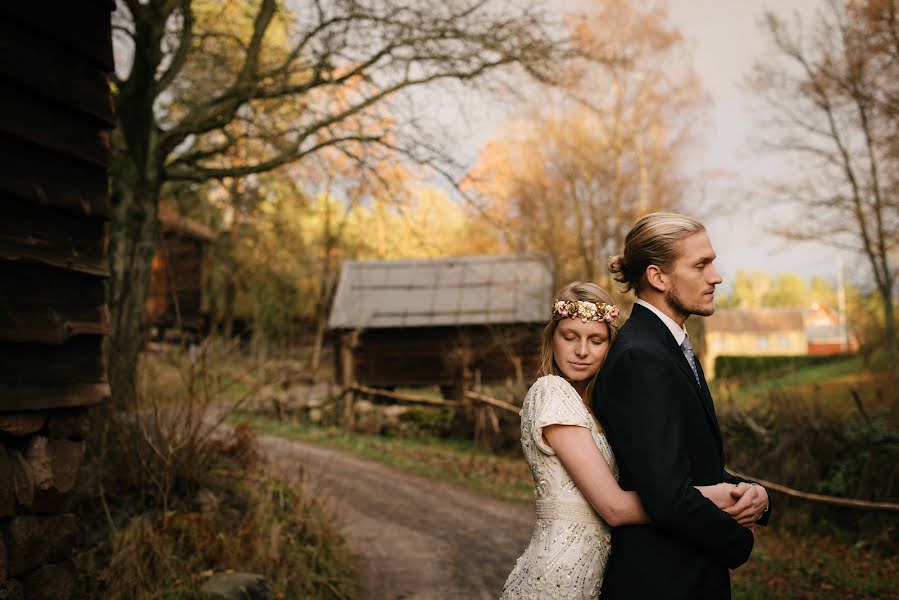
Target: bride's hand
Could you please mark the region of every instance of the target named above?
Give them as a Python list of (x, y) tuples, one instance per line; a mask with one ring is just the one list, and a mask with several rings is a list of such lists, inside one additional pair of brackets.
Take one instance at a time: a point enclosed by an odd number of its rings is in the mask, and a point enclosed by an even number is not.
[(723, 510), (731, 507), (735, 504), (736, 500), (731, 493), (737, 486), (727, 483), (720, 483), (715, 485), (703, 486), (694, 486), (701, 494), (713, 502), (719, 509)]

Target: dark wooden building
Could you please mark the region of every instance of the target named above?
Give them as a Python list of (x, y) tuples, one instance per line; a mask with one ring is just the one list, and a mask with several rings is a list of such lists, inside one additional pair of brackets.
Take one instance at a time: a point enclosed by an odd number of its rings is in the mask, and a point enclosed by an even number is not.
[(65, 512), (85, 452), (86, 408), (109, 397), (102, 343), (110, 328), (104, 288), (107, 275), (106, 226), (111, 213), (108, 179), (110, 160), (109, 134), (115, 122), (107, 76), (113, 69), (110, 14), (116, 5), (110, 0), (88, 0), (75, 3), (4, 2), (0, 7), (0, 282), (0, 587), (12, 596), (68, 598), (73, 594), (76, 580), (71, 554), (77, 528), (74, 516)]
[(550, 260), (547, 255), (530, 254), (506, 256), (479, 256), (430, 260), (350, 261), (343, 266), (329, 322), (337, 347), (335, 353), (338, 381), (380, 387), (437, 385), (447, 388), (477, 379), (483, 383), (500, 382), (512, 378), (532, 379), (536, 374), (540, 359), (540, 334), (550, 312), (553, 276)]
[(169, 203), (163, 202), (158, 206), (162, 232), (160, 242), (152, 262), (151, 280), (148, 297), (145, 308), (148, 324), (159, 332), (164, 329), (179, 326), (188, 331), (204, 333), (207, 328), (206, 317), (203, 307), (203, 280), (206, 248), (213, 238), (213, 232), (201, 223), (183, 216)]

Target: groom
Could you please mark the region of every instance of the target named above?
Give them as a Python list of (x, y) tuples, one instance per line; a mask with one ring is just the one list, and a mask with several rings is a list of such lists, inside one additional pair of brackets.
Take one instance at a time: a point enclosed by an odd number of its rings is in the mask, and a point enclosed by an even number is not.
[[(593, 406), (617, 457), (622, 489), (637, 491), (652, 524), (620, 527), (613, 529), (612, 554), (603, 580), (602, 600), (715, 600), (731, 598), (729, 572), (747, 561), (753, 546), (752, 526), (768, 522), (768, 494), (762, 487), (725, 472), (722, 439), (709, 389), (684, 327), (688, 315), (713, 315), (715, 286), (723, 281), (713, 264), (715, 254), (703, 224), (692, 218), (674, 213), (653, 213), (638, 220), (626, 237), (623, 255), (612, 258), (609, 267), (616, 280), (635, 291), (637, 301), (604, 362), (593, 396)], [(732, 506), (722, 511), (692, 487), (723, 482), (735, 484)]]

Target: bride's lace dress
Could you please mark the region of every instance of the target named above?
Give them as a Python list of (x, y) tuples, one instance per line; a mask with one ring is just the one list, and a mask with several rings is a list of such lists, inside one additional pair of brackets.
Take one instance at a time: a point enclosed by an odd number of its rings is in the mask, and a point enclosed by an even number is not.
[(537, 524), (529, 545), (517, 562), (504, 587), (501, 600), (527, 599), (532, 600), (587, 599), (598, 598), (604, 570), (610, 551), (611, 531), (584, 497), (542, 436), (543, 427), (553, 424), (573, 425), (588, 428), (601, 452), (617, 478), (617, 466), (608, 443), (578, 394), (566, 380), (557, 376), (550, 375), (539, 378), (526, 394), (521, 413), (522, 448), (535, 480)]

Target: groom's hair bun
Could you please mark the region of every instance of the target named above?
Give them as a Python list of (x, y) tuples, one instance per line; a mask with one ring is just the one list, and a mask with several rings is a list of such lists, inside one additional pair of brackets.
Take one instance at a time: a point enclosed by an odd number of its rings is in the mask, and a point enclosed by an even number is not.
[(608, 263), (608, 269), (615, 280), (622, 284), (621, 292), (633, 290), (638, 294), (646, 284), (646, 269), (651, 265), (656, 265), (664, 272), (668, 272), (680, 254), (679, 242), (689, 236), (705, 230), (703, 224), (696, 219), (682, 214), (666, 212), (649, 213), (637, 221), (626, 236), (624, 249), (621, 255), (613, 256)]

